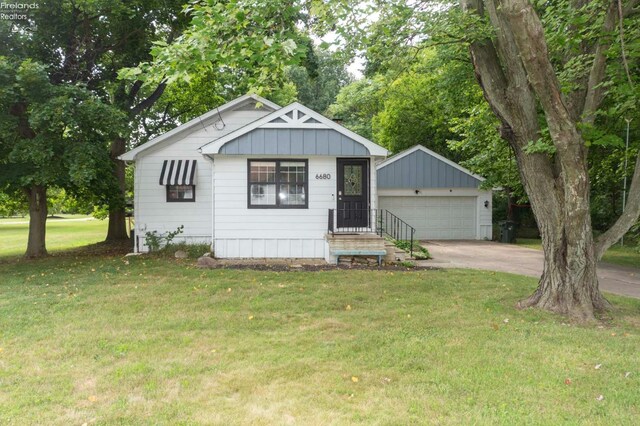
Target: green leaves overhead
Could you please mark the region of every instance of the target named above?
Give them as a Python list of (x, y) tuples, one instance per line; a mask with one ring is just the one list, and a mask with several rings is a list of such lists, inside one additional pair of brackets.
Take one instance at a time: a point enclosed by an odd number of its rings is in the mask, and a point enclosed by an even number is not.
[(171, 44), (157, 43), (151, 52), (154, 61), (142, 63), (137, 67), (123, 69), (119, 74), (120, 78), (132, 80), (143, 79), (148, 84), (165, 81), (169, 84), (180, 81), (189, 82), (193, 76), (205, 70), (234, 73), (240, 71), (247, 71), (248, 84), (254, 91), (263, 92), (282, 83), (284, 67), (295, 62), (304, 52), (296, 41), (299, 37), (296, 25), (300, 19), (300, 6), (296, 1), (281, 2), (237, 0), (226, 2), (209, 0), (190, 3), (184, 10), (191, 18), (190, 27)]
[(87, 186), (97, 179), (108, 160), (106, 146), (111, 137), (122, 130), (123, 115), (102, 102), (83, 87), (72, 85), (52, 85), (45, 66), (28, 59), (17, 64), (0, 57), (0, 70), (4, 84), (2, 97), (5, 105), (1, 112), (0, 161), (3, 165), (0, 171), (0, 184), (16, 188), (32, 185), (55, 185), (68, 188)]

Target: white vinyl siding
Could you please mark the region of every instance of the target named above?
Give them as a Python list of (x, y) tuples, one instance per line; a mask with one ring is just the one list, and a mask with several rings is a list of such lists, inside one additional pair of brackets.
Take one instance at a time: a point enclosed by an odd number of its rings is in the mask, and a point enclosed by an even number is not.
[[(247, 177), (248, 157), (217, 155), (215, 159), (215, 245), (216, 257), (300, 257), (323, 258), (325, 254), (324, 236), (327, 230), (328, 210), (336, 207), (336, 157), (309, 157), (308, 162), (308, 209), (251, 209), (247, 207)], [(315, 179), (316, 174), (330, 174), (332, 179)]]
[[(176, 230), (179, 226), (184, 225), (184, 232), (175, 238), (175, 242), (185, 241), (189, 243), (212, 243), (212, 209), (211, 162), (198, 151), (201, 146), (267, 114), (269, 111), (257, 110), (255, 111), (229, 111), (223, 114), (225, 129), (219, 130), (213, 126), (214, 121), (207, 122), (198, 128), (170, 139), (144, 152), (137, 158), (135, 166), (134, 207), (136, 236), (139, 243), (138, 250), (143, 252), (148, 250), (144, 245), (145, 232), (156, 231), (161, 234)], [(158, 184), (164, 160), (197, 160), (195, 183), (195, 202), (183, 203), (167, 202), (166, 186)], [(246, 200), (246, 187), (244, 191)]]

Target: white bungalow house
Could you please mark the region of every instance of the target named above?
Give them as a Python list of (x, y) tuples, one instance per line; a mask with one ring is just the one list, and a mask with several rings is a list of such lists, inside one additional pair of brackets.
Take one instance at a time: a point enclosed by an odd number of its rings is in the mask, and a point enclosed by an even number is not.
[[(256, 95), (245, 95), (186, 123), (122, 155), (121, 160), (135, 163), (134, 208), (135, 252), (149, 251), (144, 239), (147, 232), (166, 233), (184, 225), (184, 231), (176, 240), (210, 244), (217, 258), (324, 258), (328, 261), (334, 260), (332, 246), (338, 233), (374, 237), (382, 220), (379, 208), (376, 164), (385, 165), (387, 150), (298, 103), (282, 107)], [(394, 203), (382, 198), (386, 208), (395, 208)], [(393, 197), (404, 192), (386, 194)]]

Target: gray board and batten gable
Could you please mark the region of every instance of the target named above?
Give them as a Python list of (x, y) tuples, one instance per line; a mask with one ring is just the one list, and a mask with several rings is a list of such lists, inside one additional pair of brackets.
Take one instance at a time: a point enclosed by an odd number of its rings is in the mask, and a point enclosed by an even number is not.
[[(428, 188), (478, 188), (482, 181), (481, 179), (461, 170), (460, 166), (456, 167), (431, 154), (420, 148), (396, 160), (392, 157), (379, 166), (377, 172), (377, 188), (392, 189), (407, 188), (411, 189)], [(402, 153), (397, 155), (400, 157)]]
[(371, 152), (364, 145), (333, 129), (258, 128), (225, 143), (219, 150), (219, 154), (236, 155), (322, 155), (348, 157), (352, 156), (356, 157), (369, 156)]

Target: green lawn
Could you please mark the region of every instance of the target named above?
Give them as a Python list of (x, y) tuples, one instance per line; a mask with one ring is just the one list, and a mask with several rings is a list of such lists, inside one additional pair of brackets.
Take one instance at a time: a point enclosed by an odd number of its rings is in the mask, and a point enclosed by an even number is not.
[(537, 280), (514, 275), (469, 270), (392, 272), (382, 271), (276, 272), (196, 269), (192, 260), (179, 261), (172, 258), (84, 256), (77, 253), (38, 261), (17, 261), (0, 263), (0, 424), (276, 424), (404, 424), (427, 423), (462, 424), (636, 424), (640, 414), (640, 301), (611, 296), (616, 307), (611, 319), (600, 326), (567, 325), (565, 319), (537, 311), (515, 311), (514, 302), (533, 291)]
[[(602, 260), (609, 263), (640, 268), (640, 252), (636, 246), (621, 246), (618, 243), (609, 249), (604, 255)], [(541, 241), (537, 239), (516, 238), (516, 244), (526, 247), (541, 250)]]
[[(64, 215), (59, 218), (48, 218), (47, 225), (46, 245), (49, 252), (56, 252), (61, 250), (79, 247), (105, 240), (108, 222), (104, 220), (95, 220), (89, 216), (73, 215)], [(26, 250), (28, 233), (28, 217), (24, 218), (6, 218), (0, 219), (0, 258), (23, 255)]]

